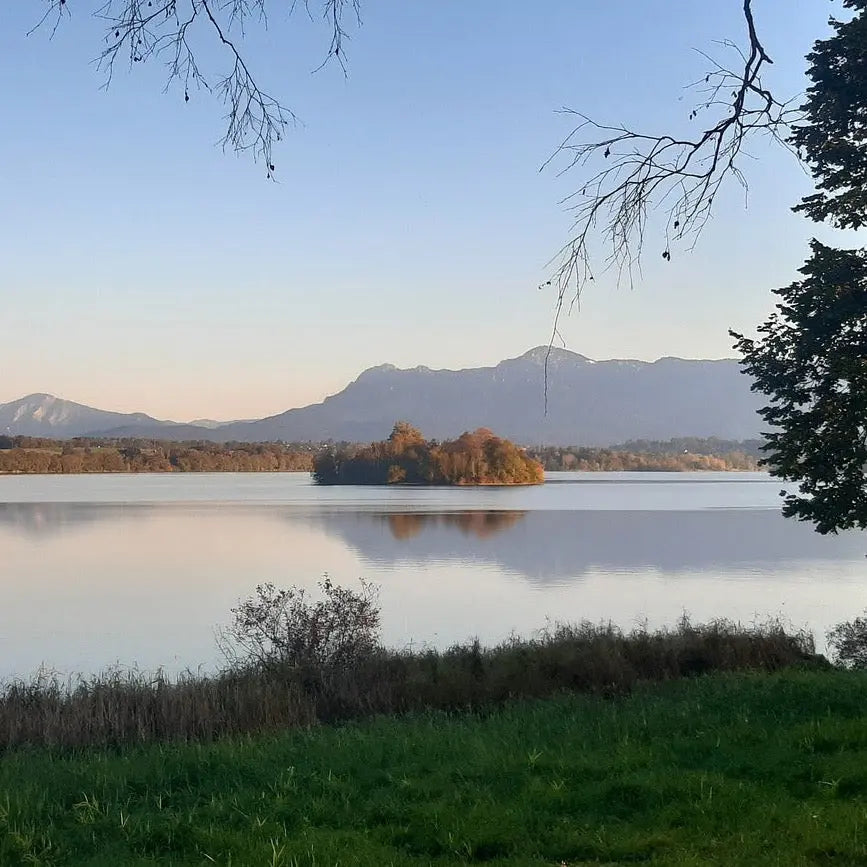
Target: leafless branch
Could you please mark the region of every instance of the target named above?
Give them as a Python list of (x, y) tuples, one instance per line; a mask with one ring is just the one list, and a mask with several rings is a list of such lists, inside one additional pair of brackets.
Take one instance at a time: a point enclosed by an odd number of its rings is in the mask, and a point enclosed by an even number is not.
[(337, 60), (346, 76), (347, 71), (346, 64), (346, 53), (343, 45), (349, 38), (348, 33), (343, 23), (347, 7), (351, 8), (355, 15), (356, 21), (360, 20), (360, 0), (325, 0), (323, 15), (329, 23), (332, 35), (330, 46), (326, 57), (316, 71), (322, 68), (333, 58)]
[(50, 38), (53, 38), (62, 21), (64, 14), (70, 14), (65, 0), (47, 0), (46, 7), (41, 17), (27, 33), (27, 36), (31, 36), (37, 31), (44, 26), (48, 26), (47, 22), (51, 21), (50, 30)]
[[(282, 139), (288, 125), (296, 122), (296, 116), (281, 100), (262, 89), (239, 45), (251, 21), (267, 27), (269, 11), (281, 4), (290, 16), (295, 10), (297, 0), (223, 0), (100, 0), (101, 4), (91, 11), (104, 27), (104, 46), (95, 62), (106, 74), (105, 86), (110, 85), (118, 60), (125, 59), (132, 65), (162, 59), (167, 70), (166, 89), (179, 84), (185, 100), (189, 102), (193, 89), (213, 94), (226, 108), (225, 131), (220, 141), (221, 146), (240, 153), (246, 152), (264, 163), (269, 177), (274, 177), (273, 147)], [(360, 22), (360, 0), (319, 0), (331, 34), (330, 45), (320, 69), (333, 59), (337, 61), (346, 75), (347, 14), (353, 12), (356, 22)], [(88, 0), (44, 0), (45, 12), (31, 32), (50, 25), (52, 35), (73, 5), (83, 6)], [(221, 75), (203, 71), (197, 59), (197, 50), (208, 38), (217, 44), (227, 58), (227, 72)], [(305, 8), (311, 16), (310, 0), (305, 0)]]
[(661, 257), (670, 261), (672, 246), (683, 242), (691, 249), (711, 216), (715, 198), (726, 179), (733, 178), (747, 190), (747, 181), (741, 167), (746, 143), (760, 133), (789, 149), (788, 136), (800, 113), (793, 100), (781, 101), (762, 83), (762, 73), (772, 62), (757, 34), (750, 0), (742, 0), (748, 38), (747, 51), (728, 41), (719, 43), (738, 60), (727, 66), (700, 52), (711, 66), (704, 78), (689, 87), (698, 92), (698, 104), (690, 113), (689, 120), (709, 115), (711, 120), (698, 135), (686, 136), (641, 133), (624, 126), (602, 124), (578, 112), (564, 110), (579, 120), (543, 168), (566, 157), (559, 174), (577, 170), (585, 176), (580, 187), (561, 202), (574, 217), (572, 237), (552, 260), (553, 275), (545, 285), (557, 288), (557, 306), (551, 345), (557, 335), (558, 321), (566, 303), (576, 303), (585, 284), (594, 278), (594, 263), (601, 247), (600, 270), (615, 269), (619, 281), (626, 277), (632, 282), (643, 251), (650, 212), (661, 210), (665, 225)]

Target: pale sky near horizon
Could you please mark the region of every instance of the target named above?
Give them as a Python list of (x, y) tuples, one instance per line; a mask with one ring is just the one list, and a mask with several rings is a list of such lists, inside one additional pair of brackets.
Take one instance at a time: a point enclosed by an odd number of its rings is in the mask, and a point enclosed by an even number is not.
[[(311, 75), (327, 47), (327, 32), (300, 14), (250, 39), (248, 56), (262, 82), (302, 119), (274, 154), (279, 182), (267, 182), (261, 166), (219, 150), (223, 109), (205, 94), (164, 93), (161, 69), (120, 67), (107, 91), (91, 61), (100, 51), (102, 27), (86, 13), (99, 3), (69, 0), (73, 14), (55, 34), (26, 35), (44, 5), (36, 0), (0, 7), (0, 110), (5, 121), (0, 144), (0, 403), (41, 391), (104, 408), (178, 419), (259, 417), (320, 400), (375, 363), (455, 368), (495, 363), (548, 341), (555, 298), (537, 287), (547, 274), (546, 263), (568, 236), (569, 218), (558, 203), (579, 181), (538, 169), (572, 125), (557, 109), (567, 105), (603, 120), (659, 131), (682, 123), (694, 100), (683, 88), (706, 69), (695, 48), (723, 53), (713, 40), (743, 38), (739, 0), (550, 0), (545, 6), (516, 0), (443, 0), (437, 3), (363, 2), (363, 25), (351, 35), (348, 79), (334, 65)], [(792, 282), (816, 227), (789, 210), (810, 183), (789, 155), (757, 146), (746, 210), (742, 191), (730, 184), (696, 250), (663, 263), (651, 238), (642, 276), (631, 290), (608, 275), (598, 280), (560, 328), (568, 348), (594, 358), (720, 357), (732, 355), (728, 327), (750, 332), (772, 307), (771, 289)], [(803, 90), (804, 55), (840, 4), (814, 0), (756, 0), (757, 22), (775, 64), (770, 82), (782, 94)]]

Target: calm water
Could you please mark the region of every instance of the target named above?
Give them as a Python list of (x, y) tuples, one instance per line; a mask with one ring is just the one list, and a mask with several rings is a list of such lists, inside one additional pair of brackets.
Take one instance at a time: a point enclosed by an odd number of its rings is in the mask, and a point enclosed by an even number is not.
[(474, 636), (493, 642), (515, 631), (526, 635), (550, 619), (606, 619), (627, 627), (645, 618), (653, 625), (671, 624), (686, 610), (696, 621), (722, 615), (746, 621), (778, 614), (818, 632), (867, 608), (867, 534), (825, 537), (778, 515), (780, 483), (760, 474), (551, 474), (544, 487), (502, 489), (317, 488), (301, 474), (0, 477), (0, 676), (30, 673), (42, 663), (66, 671), (91, 671), (116, 663), (171, 669), (215, 664), (214, 631), (235, 603), (261, 582), (312, 585), (325, 573), (344, 585), (365, 577), (380, 585), (385, 639), (391, 644), (428, 643), (440, 645)]

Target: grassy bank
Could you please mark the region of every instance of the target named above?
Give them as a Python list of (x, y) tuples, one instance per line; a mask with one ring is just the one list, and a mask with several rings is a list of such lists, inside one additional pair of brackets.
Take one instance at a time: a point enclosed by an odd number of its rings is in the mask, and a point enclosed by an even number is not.
[(13, 751), (0, 759), (0, 865), (90, 865), (372, 865), (489, 864), (854, 865), (867, 863), (867, 677), (854, 672), (789, 670), (782, 672), (714, 675), (640, 686), (626, 697), (571, 695), (508, 704), (484, 715), (428, 713), (199, 745), (152, 745), (115, 751), (82, 751), (62, 757), (43, 750)]
[(611, 625), (559, 626), (528, 640), (515, 638), (490, 649), (473, 642), (447, 650), (391, 651), (376, 643), (377, 612), (371, 595), (365, 599), (330, 585), (331, 601), (310, 606), (292, 592), (285, 598), (275, 588), (239, 609), (242, 659), (214, 676), (189, 675), (174, 679), (138, 673), (113, 673), (71, 682), (45, 675), (0, 686), (0, 752), (33, 745), (65, 749), (181, 740), (205, 742), (216, 738), (281, 730), (372, 716), (436, 710), (488, 709), (517, 698), (546, 698), (566, 691), (610, 695), (629, 693), (638, 683), (744, 669), (772, 671), (814, 660), (811, 635), (787, 631), (777, 623), (747, 627), (724, 621), (695, 626), (684, 620), (674, 629), (653, 632), (638, 628), (626, 634)]

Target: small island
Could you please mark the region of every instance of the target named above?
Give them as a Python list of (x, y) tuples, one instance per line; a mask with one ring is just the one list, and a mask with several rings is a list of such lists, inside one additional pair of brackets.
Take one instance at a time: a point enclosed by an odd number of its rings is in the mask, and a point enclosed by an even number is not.
[(363, 446), (350, 446), (324, 451), (315, 457), (313, 476), (318, 485), (381, 485), (390, 484), (441, 485), (530, 485), (544, 483), (544, 470), (542, 464), (528, 456), (523, 449), (484, 428), (465, 433), (455, 440), (439, 442), (425, 439), (420, 431), (407, 422), (397, 422), (387, 440)]

